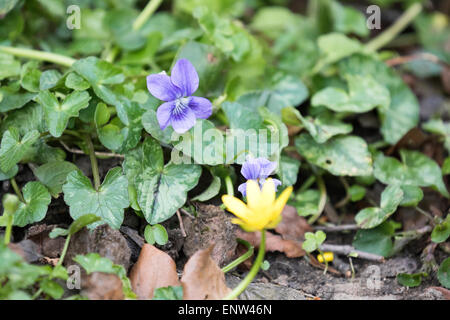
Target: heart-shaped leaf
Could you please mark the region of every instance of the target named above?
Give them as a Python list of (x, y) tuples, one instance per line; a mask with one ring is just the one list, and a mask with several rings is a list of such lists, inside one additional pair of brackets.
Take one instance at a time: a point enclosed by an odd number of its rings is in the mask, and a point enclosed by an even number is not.
[(81, 110), (88, 107), (88, 103), (91, 98), (87, 91), (75, 91), (66, 97), (63, 102), (60, 103), (54, 95), (48, 91), (41, 91), (38, 96), (37, 100), (43, 107), (45, 118), (50, 134), (55, 137), (60, 137), (67, 126), (69, 119), (73, 117), (78, 117), (80, 109)]
[(124, 170), (128, 178), (129, 182), (135, 186), (137, 193), (137, 201), (148, 223), (153, 225), (164, 221), (171, 217), (186, 201), (187, 196), (187, 192), (197, 185), (201, 172), (201, 167), (193, 164), (179, 164), (169, 163), (165, 165), (163, 157), (162, 148), (156, 140), (149, 138), (144, 141), (141, 145), (127, 153), (123, 165)]
[(77, 169), (76, 165), (70, 162), (64, 161), (51, 161), (35, 169), (34, 173), (38, 180), (46, 186), (49, 190), (52, 195), (56, 197), (62, 190), (62, 185), (66, 182), (66, 178), (69, 173)]
[(356, 136), (338, 136), (333, 138), (322, 144), (317, 143), (309, 134), (302, 134), (295, 139), (295, 144), (298, 151), (307, 161), (325, 169), (331, 173), (338, 176), (366, 176), (372, 174), (372, 158), (368, 150), (368, 146), (364, 140)]
[(14, 215), (14, 225), (18, 226), (23, 227), (29, 224), (43, 220), (47, 212), (48, 206), (51, 201), (51, 197), (47, 189), (39, 182), (33, 181), (35, 182), (29, 182), (24, 186), (22, 190), (23, 196), (25, 203), (20, 203), (18, 208)]
[[(89, 213), (97, 215), (105, 222), (115, 229), (119, 229), (124, 219), (124, 209), (129, 206), (128, 189), (128, 182), (119, 166), (110, 170), (107, 174), (98, 190), (94, 189), (90, 180), (78, 170), (73, 171), (67, 175), (67, 181), (62, 187), (64, 194), (64, 201), (69, 205), (71, 217), (75, 220), (84, 215)], [(94, 224), (90, 226), (95, 226), (99, 224)]]
[(39, 137), (39, 133), (36, 129), (27, 133), (20, 139), (18, 128), (12, 127), (4, 133), (1, 141), (0, 152), (0, 168), (3, 172), (7, 172), (13, 168), (22, 159), (33, 143), (35, 143)]

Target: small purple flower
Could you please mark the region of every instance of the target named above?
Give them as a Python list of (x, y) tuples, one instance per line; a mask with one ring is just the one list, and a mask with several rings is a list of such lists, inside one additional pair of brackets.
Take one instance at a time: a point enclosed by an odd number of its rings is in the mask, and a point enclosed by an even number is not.
[(176, 132), (181, 134), (187, 131), (194, 126), (197, 118), (206, 119), (212, 114), (212, 104), (208, 99), (191, 95), (198, 89), (199, 79), (197, 72), (191, 62), (186, 59), (179, 59), (176, 63), (171, 72), (170, 77), (164, 72), (147, 76), (147, 87), (150, 93), (157, 98), (165, 102), (158, 107), (157, 114), (157, 119), (161, 129), (164, 130), (167, 126), (171, 125)]
[[(261, 189), (266, 179), (273, 173), (277, 166), (277, 162), (272, 162), (262, 157), (256, 158), (249, 156), (242, 166), (241, 170), (241, 174), (248, 180), (256, 180), (259, 184)], [(238, 187), (238, 191), (240, 191), (246, 197), (246, 188), (247, 184), (243, 183)], [(281, 181), (277, 179), (272, 179), (275, 185), (275, 191), (280, 184), (281, 186)]]

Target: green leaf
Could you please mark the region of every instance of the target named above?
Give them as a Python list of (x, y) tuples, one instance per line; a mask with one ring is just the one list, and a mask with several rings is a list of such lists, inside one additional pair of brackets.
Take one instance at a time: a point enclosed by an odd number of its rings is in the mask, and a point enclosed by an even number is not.
[(78, 91), (82, 91), (87, 90), (90, 86), (90, 84), (75, 72), (70, 72), (67, 76), (65, 80), (65, 86), (71, 89)]
[(294, 199), (289, 201), (289, 204), (296, 207), (297, 211), (300, 216), (305, 217), (318, 213), (318, 206), (320, 199), (320, 192), (314, 189), (310, 189), (300, 192), (296, 193)]
[(424, 187), (432, 187), (446, 197), (450, 196), (443, 181), (441, 169), (434, 161), (425, 155), (416, 151), (400, 150), (400, 155), (402, 162), (392, 157), (385, 157), (382, 153), (378, 153), (375, 157), (374, 168), (374, 174), (377, 179), (383, 183), (388, 184), (397, 184)]
[(18, 83), (13, 83), (12, 85), (0, 87), (0, 96), (4, 96), (0, 101), (0, 112), (5, 112), (16, 109), (20, 109), (34, 98), (36, 97), (37, 93), (31, 92), (26, 92), (20, 91), (20, 87), (16, 84)]
[(363, 187), (359, 185), (356, 184), (351, 186), (350, 187), (348, 191), (348, 192), (350, 196), (350, 200), (353, 202), (357, 202), (361, 200), (365, 197), (366, 193), (366, 188)]
[(387, 221), (376, 227), (372, 229), (368, 229), (358, 230), (353, 241), (353, 246), (358, 250), (366, 252), (380, 255), (384, 257), (388, 257), (391, 253), (393, 248), (393, 244), (392, 237), (394, 233), (394, 229), (390, 221)]
[(352, 125), (343, 122), (338, 119), (330, 112), (323, 112), (315, 118), (311, 117), (312, 116), (303, 117), (297, 109), (291, 108), (286, 108), (282, 110), (283, 120), (285, 123), (302, 126), (307, 130), (317, 143), (324, 143), (334, 136), (339, 135), (349, 134), (353, 129)]
[(83, 228), (91, 224), (100, 220), (102, 219), (98, 216), (94, 214), (86, 214), (76, 219), (70, 226), (68, 230), (68, 235), (73, 235), (79, 231)]
[(422, 189), (416, 186), (404, 185), (402, 185), (401, 188), (403, 192), (403, 198), (401, 204), (400, 202), (400, 206), (407, 207), (413, 207), (417, 206), (424, 196)]
[(52, 136), (56, 137), (60, 137), (67, 126), (69, 119), (73, 117), (78, 117), (80, 110), (88, 107), (88, 103), (91, 98), (86, 90), (81, 92), (75, 91), (66, 97), (61, 104), (54, 95), (48, 91), (41, 91), (38, 96), (38, 102), (42, 105), (44, 112), (47, 125)]
[(437, 277), (442, 286), (447, 287), (445, 288), (450, 289), (450, 257), (448, 258), (446, 258), (441, 264), (438, 270)]
[(393, 68), (388, 67), (383, 61), (376, 60), (369, 56), (358, 54), (339, 62), (339, 72), (343, 75), (350, 74), (354, 76), (371, 76), (380, 84), (386, 87), (390, 93), (390, 104), (388, 108), (378, 108), (381, 124), (381, 132), (385, 141), (392, 145), (396, 144), (407, 132), (418, 124), (419, 120), (419, 104), (416, 97)]
[(444, 145), (448, 152), (450, 153), (450, 122), (445, 122), (444, 123), (442, 119), (432, 119), (427, 122), (423, 124), (423, 129), (429, 132), (440, 135), (444, 138)]
[(280, 177), (283, 186), (290, 186), (294, 185), (297, 181), (299, 171), (301, 163), (300, 161), (291, 157), (284, 155), (282, 155), (280, 159), (279, 166), (279, 171), (278, 176)]
[(356, 136), (341, 136), (335, 137), (322, 144), (318, 144), (309, 134), (302, 134), (295, 139), (295, 144), (298, 151), (309, 162), (325, 169), (337, 176), (366, 176), (372, 174), (372, 158), (368, 150), (368, 146), (364, 140)]
[(321, 66), (334, 63), (344, 58), (352, 55), (356, 53), (361, 51), (362, 47), (360, 43), (357, 40), (351, 39), (344, 35), (340, 33), (331, 33), (329, 34), (320, 36), (317, 42), (322, 55), (319, 65)]
[(64, 289), (56, 282), (47, 278), (43, 279), (40, 283), (40, 287), (44, 293), (48, 295), (54, 299), (59, 299), (62, 297), (64, 293)]
[(78, 60), (72, 66), (74, 70), (86, 80), (87, 80), (92, 87), (96, 95), (101, 99), (108, 104), (117, 106), (121, 104), (121, 102), (117, 96), (108, 86), (110, 85), (122, 83), (125, 78), (120, 68), (106, 61), (98, 59), (97, 57), (90, 57)]
[(183, 298), (183, 287), (181, 286), (169, 286), (167, 287), (161, 287), (154, 290), (154, 294), (152, 300), (182, 300)]
[(52, 239), (54, 239), (61, 236), (66, 236), (70, 233), (69, 232), (67, 229), (61, 228), (55, 227), (57, 228), (51, 229), (53, 230), (49, 233), (49, 237)]
[(115, 229), (119, 229), (123, 221), (124, 215), (124, 209), (129, 206), (128, 189), (128, 182), (119, 166), (110, 170), (107, 174), (98, 191), (93, 188), (90, 180), (79, 171), (73, 171), (67, 175), (67, 182), (63, 185), (64, 201), (69, 205), (71, 217), (75, 220), (84, 215), (89, 213), (94, 214), (101, 218), (105, 222)]
[(0, 181), (8, 180), (15, 176), (17, 174), (18, 170), (18, 166), (16, 165), (9, 170), (10, 171), (4, 172), (0, 169)]
[(370, 75), (363, 76), (357, 75), (347, 75), (346, 78), (348, 85), (348, 93), (340, 88), (328, 87), (318, 92), (312, 97), (311, 104), (316, 107), (320, 106), (324, 106), (336, 112), (341, 112), (364, 113), (369, 111), (378, 106), (384, 109), (388, 108), (390, 104), (390, 93), (384, 86), (380, 84)]
[(431, 240), (436, 243), (441, 243), (446, 241), (450, 236), (450, 214), (448, 214), (445, 220), (441, 223), (436, 225), (433, 230), (431, 234)]
[(159, 245), (165, 245), (168, 241), (168, 234), (166, 230), (163, 226), (159, 224), (154, 224), (156, 225), (147, 225), (144, 231), (144, 235), (146, 240), (148, 243), (153, 245), (155, 242)]
[(367, 208), (362, 210), (355, 216), (355, 220), (358, 226), (364, 229), (371, 229), (379, 225), (389, 218), (397, 209), (403, 198), (403, 192), (401, 187), (397, 185), (390, 185), (385, 189), (381, 195), (381, 200), (380, 207), (375, 207)]
[(221, 181), (220, 177), (216, 176), (214, 176), (212, 172), (212, 181), (208, 188), (202, 192), (202, 193), (191, 199), (193, 201), (197, 201), (204, 202), (211, 199), (217, 195), (220, 191), (221, 185)]
[(121, 8), (119, 9), (108, 10), (104, 19), (104, 23), (108, 26), (111, 31), (114, 40), (120, 48), (129, 51), (137, 50), (145, 45), (146, 41), (145, 34), (144, 36), (145, 28), (135, 31), (132, 26), (138, 15), (137, 11), (131, 8)]
[(155, 224), (165, 221), (169, 218), (186, 202), (187, 192), (197, 185), (201, 172), (201, 166), (190, 164), (179, 164), (171, 163), (164, 165), (162, 149), (157, 141), (149, 138), (144, 141), (143, 144), (127, 153), (123, 165), (124, 170), (130, 183), (136, 187), (138, 203), (148, 223)]
[(442, 167), (442, 174), (445, 175), (449, 175), (450, 173), (450, 157), (447, 157), (444, 162), (443, 166)]
[(21, 161), (23, 157), (31, 146), (39, 137), (39, 132), (35, 130), (27, 133), (20, 139), (18, 128), (12, 127), (4, 133), (1, 141), (0, 152), (0, 168), (3, 172), (7, 172), (13, 168), (17, 163)]
[(42, 72), (38, 69), (39, 65), (40, 64), (36, 61), (29, 61), (22, 66), (21, 73), (21, 86), (28, 91), (33, 92), (39, 92), (39, 87), (40, 79)]
[(323, 242), (324, 242), (326, 238), (326, 234), (322, 231), (320, 230), (313, 233), (309, 232), (305, 233), (305, 240), (302, 245), (302, 248), (306, 251), (310, 253), (318, 249)]
[(12, 77), (20, 75), (21, 66), (19, 61), (15, 60), (14, 56), (9, 54), (4, 53), (0, 53), (0, 80), (2, 80), (6, 78)]
[(47, 70), (42, 73), (42, 74), (39, 81), (39, 90), (44, 91), (42, 90), (47, 90), (55, 87), (58, 83), (62, 76), (59, 71), (55, 70)]
[(47, 187), (50, 192), (52, 196), (57, 197), (62, 190), (62, 185), (66, 182), (66, 178), (69, 173), (73, 171), (78, 169), (77, 166), (70, 162), (64, 161), (51, 161), (35, 169), (34, 173), (38, 180)]
[(23, 196), (26, 203), (20, 203), (18, 208), (14, 216), (14, 225), (22, 227), (32, 223), (38, 222), (44, 219), (47, 212), (48, 206), (51, 201), (51, 197), (47, 189), (39, 182), (28, 182), (22, 190)]
[(416, 287), (420, 285), (422, 281), (422, 276), (427, 276), (427, 274), (421, 272), (419, 273), (409, 274), (405, 273), (401, 273), (397, 274), (397, 279), (398, 283), (404, 286), (409, 287)]

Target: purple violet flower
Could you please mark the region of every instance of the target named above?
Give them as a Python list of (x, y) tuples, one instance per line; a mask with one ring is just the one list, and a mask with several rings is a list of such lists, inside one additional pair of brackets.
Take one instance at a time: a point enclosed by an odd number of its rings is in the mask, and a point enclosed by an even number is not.
[[(249, 156), (242, 166), (241, 170), (241, 174), (248, 180), (256, 180), (259, 184), (261, 189), (266, 179), (273, 173), (277, 166), (277, 162), (272, 162), (262, 157), (256, 158)], [(242, 193), (244, 197), (246, 195), (246, 191), (247, 183), (243, 183), (238, 187), (238, 191)], [(281, 186), (281, 181), (277, 179), (272, 179), (275, 185), (275, 191), (280, 184)]]
[(164, 71), (158, 74), (154, 74), (147, 76), (147, 87), (150, 93), (157, 98), (165, 102), (158, 107), (157, 114), (157, 119), (161, 129), (164, 130), (167, 126), (171, 125), (176, 132), (181, 134), (187, 131), (194, 126), (197, 118), (206, 119), (212, 114), (212, 104), (208, 99), (191, 95), (198, 89), (199, 81), (198, 75), (194, 67), (190, 61), (186, 59), (179, 59), (176, 63), (171, 72), (170, 78)]

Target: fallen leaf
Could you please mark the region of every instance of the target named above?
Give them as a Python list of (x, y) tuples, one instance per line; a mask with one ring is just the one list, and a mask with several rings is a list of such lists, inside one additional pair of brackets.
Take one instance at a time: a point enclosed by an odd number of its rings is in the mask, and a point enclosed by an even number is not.
[(30, 227), (26, 232), (26, 238), (32, 241), (38, 245), (40, 249), (40, 253), (46, 257), (51, 258), (58, 258), (60, 255), (64, 246), (65, 241), (65, 237), (58, 237), (52, 240), (49, 236), (49, 233), (58, 225), (54, 225), (39, 224)]
[(282, 211), (282, 220), (274, 230), (281, 235), (283, 239), (290, 240), (303, 241), (305, 232), (311, 232), (312, 228), (303, 217), (299, 216), (296, 208), (287, 204)]
[(114, 274), (110, 274), (98, 272), (95, 272), (83, 278), (83, 285), (81, 295), (85, 296), (91, 300), (123, 300), (124, 298), (122, 287), (122, 282), (118, 276)]
[(12, 243), (8, 244), (8, 248), (14, 252), (22, 257), (26, 262), (30, 263), (34, 263), (38, 262), (43, 258), (41, 254), (40, 255), (40, 250), (39, 246), (30, 240), (23, 240), (17, 243)]
[(136, 264), (134, 265), (130, 274), (130, 279), (133, 291), (135, 292), (139, 299), (152, 299), (153, 297), (154, 290), (161, 287), (174, 286), (180, 286), (175, 263), (169, 255), (150, 244), (144, 244)]
[(427, 290), (431, 289), (439, 291), (446, 300), (450, 300), (450, 290), (446, 289), (442, 287), (429, 287)]
[(183, 300), (219, 300), (226, 296), (232, 290), (227, 287), (224, 274), (211, 257), (214, 246), (213, 245), (206, 249), (197, 251), (186, 263), (181, 281), (183, 288)]
[[(305, 252), (302, 248), (302, 242), (294, 240), (287, 240), (283, 239), (280, 235), (276, 235), (266, 230), (266, 247), (265, 252), (271, 252), (276, 251), (283, 252), (287, 257), (291, 258), (295, 258), (304, 256)], [(258, 232), (253, 232), (251, 233), (243, 231), (239, 229), (235, 232), (237, 237), (247, 241), (254, 247), (259, 247), (261, 234)]]

